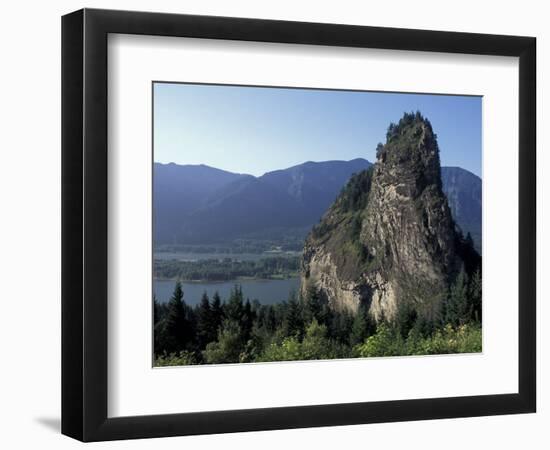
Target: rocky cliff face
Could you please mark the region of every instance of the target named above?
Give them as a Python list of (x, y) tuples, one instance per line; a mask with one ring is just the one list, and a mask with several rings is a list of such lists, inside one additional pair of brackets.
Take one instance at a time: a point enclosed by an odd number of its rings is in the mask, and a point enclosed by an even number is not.
[(428, 120), (418, 114), (406, 114), (397, 125), (392, 124), (388, 130), (386, 144), (378, 147), (376, 164), (371, 168), (354, 176), (305, 241), (302, 266), (302, 289), (316, 288), (334, 309), (355, 312), (362, 303), (377, 321), (394, 318), (402, 306), (415, 311), (421, 316), (432, 319), (438, 313), (450, 282), (462, 264), (457, 248), (457, 236), (446, 198), (442, 190), (439, 152), (436, 137)]

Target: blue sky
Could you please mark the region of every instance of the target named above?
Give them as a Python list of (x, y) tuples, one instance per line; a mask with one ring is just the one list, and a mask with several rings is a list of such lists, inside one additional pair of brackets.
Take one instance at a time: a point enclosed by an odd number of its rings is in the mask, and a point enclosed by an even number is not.
[(397, 122), (404, 112), (419, 111), (429, 119), (438, 137), (442, 165), (463, 167), (481, 177), (481, 97), (299, 89), (154, 83), (154, 161), (163, 163), (174, 162), (180, 164), (204, 164), (229, 171), (257, 175), (309, 161), (348, 160), (360, 157), (374, 162), (377, 142), (385, 143), (385, 134), (390, 122)]

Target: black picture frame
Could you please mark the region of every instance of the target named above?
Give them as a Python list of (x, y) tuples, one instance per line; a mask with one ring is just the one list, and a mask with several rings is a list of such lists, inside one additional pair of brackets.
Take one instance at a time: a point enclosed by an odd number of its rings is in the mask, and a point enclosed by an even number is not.
[[(478, 34), (235, 18), (84, 9), (62, 17), (62, 433), (83, 441), (92, 441), (342, 425), (536, 412), (536, 68), (536, 38), (530, 37)], [(107, 37), (109, 33), (202, 38), (299, 44), (490, 55), (514, 56), (519, 58), (519, 292), (519, 386), (518, 393), (474, 396), (271, 408), (109, 418), (107, 414), (108, 387), (107, 376), (107, 193)]]

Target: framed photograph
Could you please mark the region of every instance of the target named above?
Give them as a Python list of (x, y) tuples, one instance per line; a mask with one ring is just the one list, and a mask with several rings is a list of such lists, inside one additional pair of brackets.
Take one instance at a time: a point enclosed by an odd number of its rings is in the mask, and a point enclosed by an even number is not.
[(535, 283), (536, 161), (536, 38), (232, 18), (83, 9), (62, 18), (62, 271), (62, 433), (83, 441), (93, 441), (536, 412), (536, 287)]

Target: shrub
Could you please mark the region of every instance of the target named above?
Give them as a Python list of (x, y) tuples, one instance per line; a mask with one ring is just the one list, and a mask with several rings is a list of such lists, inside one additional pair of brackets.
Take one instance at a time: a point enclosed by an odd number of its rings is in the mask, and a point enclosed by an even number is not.
[(427, 337), (423, 336), (419, 327), (413, 327), (409, 332), (407, 338), (403, 339), (398, 329), (382, 323), (374, 335), (367, 338), (365, 342), (354, 347), (354, 355), (361, 357), (371, 357), (417, 355), (429, 355), (463, 353), (474, 353), (482, 351), (482, 340), (481, 327), (476, 324), (467, 324), (454, 327), (449, 324)]
[(218, 334), (218, 341), (209, 343), (203, 352), (203, 356), (206, 362), (214, 364), (223, 363), (235, 363), (240, 361), (240, 355), (243, 348), (243, 341), (239, 324), (231, 320), (226, 320)]
[(176, 366), (191, 365), (198, 364), (197, 360), (194, 353), (189, 351), (181, 351), (168, 354), (169, 353), (164, 353), (159, 356), (155, 358), (154, 365), (155, 367), (166, 366)]
[(327, 337), (328, 331), (326, 325), (320, 324), (314, 319), (307, 328), (302, 342), (296, 337), (288, 337), (284, 339), (279, 343), (274, 342), (267, 346), (259, 361), (281, 361), (302, 360), (331, 359), (348, 356), (344, 350), (344, 347), (333, 340)]
[(360, 357), (371, 357), (394, 356), (405, 355), (405, 347), (403, 339), (397, 329), (386, 324), (381, 324), (378, 328), (376, 333), (368, 338), (364, 343), (359, 345), (354, 348), (354, 353)]

